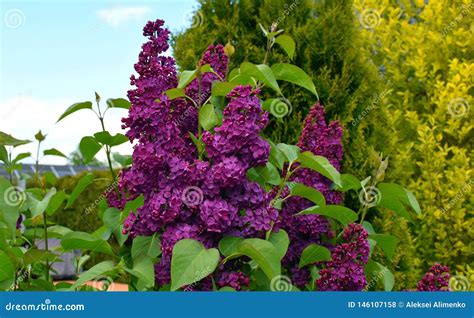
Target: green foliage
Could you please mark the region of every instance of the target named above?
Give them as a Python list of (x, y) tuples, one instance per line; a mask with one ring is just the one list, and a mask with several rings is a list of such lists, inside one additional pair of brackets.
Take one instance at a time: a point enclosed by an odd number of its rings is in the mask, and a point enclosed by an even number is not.
[[(94, 176), (95, 180), (90, 184), (79, 194), (71, 208), (66, 209), (65, 206), (61, 207), (51, 218), (51, 220), (58, 224), (69, 228), (75, 231), (79, 231), (91, 233), (98, 229), (102, 224), (98, 211), (99, 201), (103, 198), (101, 195), (108, 187), (110, 183), (110, 173), (105, 170), (90, 171), (90, 174)], [(68, 193), (72, 193), (78, 183), (84, 176), (88, 175), (88, 173), (81, 173), (74, 176), (67, 176), (58, 179), (57, 188), (65, 191)]]
[[(359, 117), (367, 109), (377, 107), (382, 91), (377, 72), (360, 47), (362, 43), (356, 32), (353, 9), (351, 1), (301, 1), (289, 4), (286, 0), (258, 1), (249, 0), (237, 1), (215, 0), (217, 1), (200, 1), (199, 14), (201, 23), (174, 36), (173, 50), (179, 66), (183, 69), (193, 69), (197, 63), (200, 55), (210, 43), (231, 43), (235, 50), (231, 58), (229, 70), (238, 66), (247, 61), (265, 61), (266, 42), (258, 23), (267, 28), (276, 21), (278, 29), (284, 29), (284, 33), (276, 38), (277, 44), (267, 58), (268, 65), (288, 61), (287, 53), (293, 58), (292, 63), (308, 73), (315, 85), (314, 90), (303, 76), (294, 77), (305, 88), (297, 87), (289, 83), (281, 83), (281, 89), (293, 107), (291, 114), (281, 118), (272, 117), (270, 124), (264, 132), (274, 142), (296, 143), (300, 133), (303, 119), (316, 100), (314, 95), (317, 90), (330, 119), (339, 119), (345, 128), (344, 141), (345, 148), (344, 171), (360, 177), (368, 176), (373, 164), (367, 155), (372, 149), (389, 154), (391, 150), (386, 147), (388, 135), (385, 109), (381, 108), (371, 112), (355, 124), (354, 119)], [(298, 40), (293, 56), (292, 44), (282, 36), (287, 35)], [(291, 75), (295, 72), (285, 72)]]
[(472, 79), (474, 69), (472, 43), (472, 4), (461, 0), (451, 1), (376, 1), (359, 0), (354, 3), (362, 19), (364, 9), (371, 8), (378, 16), (370, 29), (359, 26), (365, 43), (363, 47), (383, 71), (387, 90), (392, 91), (382, 102), (383, 106), (391, 111), (389, 126), (396, 131), (386, 142), (397, 146), (390, 159), (392, 172), (388, 177), (410, 188), (420, 202), (422, 214), (415, 217), (416, 223), (409, 225), (404, 222), (394, 222), (391, 213), (381, 213), (374, 224), (400, 237), (400, 245), (395, 253), (393, 267), (397, 269), (396, 284), (400, 284), (397, 289), (414, 288), (415, 279), (436, 261), (449, 266), (454, 274), (468, 276), (472, 275), (474, 240), (474, 214), (473, 170), (472, 165), (474, 153), (472, 149), (474, 119), (472, 115), (473, 95)]

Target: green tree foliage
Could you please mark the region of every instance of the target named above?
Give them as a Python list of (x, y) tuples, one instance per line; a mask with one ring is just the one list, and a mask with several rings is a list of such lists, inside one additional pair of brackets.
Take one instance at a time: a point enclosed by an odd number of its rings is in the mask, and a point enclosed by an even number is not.
[[(359, 48), (362, 43), (358, 37), (354, 23), (354, 14), (351, 1), (340, 0), (326, 1), (245, 0), (241, 1), (216, 0), (212, 1), (200, 1), (200, 5), (194, 16), (191, 28), (175, 35), (173, 44), (174, 54), (181, 69), (194, 69), (198, 58), (210, 43), (231, 43), (235, 48), (235, 53), (231, 59), (230, 69), (245, 61), (263, 61), (266, 47), (266, 40), (258, 24), (260, 23), (268, 29), (274, 23), (287, 34), (296, 40), (296, 50), (293, 62), (310, 74), (320, 95), (320, 102), (325, 105), (329, 119), (339, 119), (345, 127), (344, 143), (345, 147), (344, 172), (351, 173), (362, 178), (370, 174), (375, 163), (370, 160), (369, 152), (373, 150), (390, 154), (390, 149), (385, 148), (389, 130), (386, 124), (386, 112), (379, 104), (384, 94), (379, 82), (378, 71)], [(316, 100), (309, 92), (289, 84), (284, 84), (282, 89), (292, 106), (292, 113), (282, 118), (272, 117), (271, 122), (265, 131), (266, 135), (276, 142), (294, 143), (298, 138), (302, 125), (302, 120)], [(268, 59), (269, 64), (280, 62), (289, 62), (286, 53), (276, 44)]]
[[(359, 1), (355, 3), (360, 18), (356, 22), (359, 26), (365, 43), (362, 47), (370, 53), (375, 63), (384, 70), (385, 86), (393, 92), (387, 97), (386, 106), (390, 111), (390, 125), (398, 131), (387, 141), (397, 146), (391, 161), (398, 182), (407, 185), (414, 193), (420, 202), (423, 213), (415, 224), (407, 226), (401, 222), (393, 222), (389, 214), (381, 214), (379, 221), (389, 233), (410, 230), (412, 239), (401, 240), (399, 248), (400, 262), (394, 262), (395, 272), (402, 270), (408, 278), (414, 272), (425, 272), (435, 261), (449, 266), (454, 274), (466, 276), (472, 281), (474, 275), (472, 254), (474, 246), (473, 191), (472, 147), (474, 120), (472, 115), (473, 93), (472, 81), (473, 77), (472, 22), (473, 4), (466, 1)], [(409, 259), (412, 268), (407, 268), (403, 259)], [(412, 284), (403, 288), (414, 288)]]

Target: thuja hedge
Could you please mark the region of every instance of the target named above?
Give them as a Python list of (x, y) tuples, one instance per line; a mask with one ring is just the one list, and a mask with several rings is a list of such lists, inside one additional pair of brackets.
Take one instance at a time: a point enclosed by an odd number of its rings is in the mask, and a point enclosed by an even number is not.
[[(362, 178), (369, 177), (380, 162), (371, 152), (381, 152), (385, 155), (391, 155), (391, 149), (386, 147), (391, 131), (387, 125), (387, 113), (383, 107), (378, 107), (384, 94), (377, 70), (361, 48), (362, 42), (357, 31), (352, 1), (339, 0), (331, 1), (293, 1), (281, 0), (255, 1), (251, 0), (237, 1), (218, 0), (201, 2), (192, 20), (192, 27), (174, 35), (173, 48), (177, 63), (182, 69), (190, 69), (196, 64), (199, 54), (204, 51), (209, 43), (231, 43), (236, 48), (230, 64), (230, 68), (236, 67), (245, 61), (263, 62), (266, 50), (266, 39), (262, 38), (259, 24), (268, 27), (276, 22), (279, 29), (284, 29), (286, 34), (299, 41), (292, 59), (287, 57), (283, 49), (276, 47), (267, 58), (269, 64), (281, 61), (291, 62), (308, 72), (315, 84), (321, 101), (325, 106), (328, 119), (338, 119), (344, 127), (344, 149), (343, 170)], [(301, 131), (304, 117), (309, 113), (312, 98), (309, 92), (301, 88), (283, 84), (285, 96), (291, 103), (292, 112), (281, 118), (272, 118), (264, 133), (276, 142), (295, 143)]]

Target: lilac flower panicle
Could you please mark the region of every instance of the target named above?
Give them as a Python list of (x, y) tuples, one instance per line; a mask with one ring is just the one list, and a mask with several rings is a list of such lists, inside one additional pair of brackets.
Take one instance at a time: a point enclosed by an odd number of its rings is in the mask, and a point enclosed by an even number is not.
[(368, 241), (368, 232), (359, 224), (351, 224), (343, 231), (343, 237), (346, 242), (336, 246), (332, 251), (331, 260), (325, 264), (325, 268), (319, 271), (321, 277), (315, 283), (320, 291), (362, 291), (367, 284), (364, 272), (364, 266), (368, 260), (370, 249)]
[[(308, 215), (294, 216), (299, 212), (314, 205), (311, 201), (300, 197), (292, 197), (286, 200), (280, 215), (279, 225), (288, 232), (290, 239), (290, 245), (287, 253), (283, 260), (284, 266), (291, 268), (290, 273), (293, 284), (301, 288), (310, 282), (309, 272), (305, 269), (299, 270), (298, 265), (301, 254), (306, 247), (311, 244), (323, 244), (323, 240), (332, 238), (334, 234), (327, 219), (318, 215)], [(304, 122), (303, 129), (298, 144), (302, 152), (309, 151), (316, 155), (325, 156), (339, 171), (343, 154), (342, 139), (342, 128), (338, 122), (326, 123), (324, 107), (318, 103), (312, 107)], [(309, 169), (303, 168), (295, 172), (290, 179), (291, 182), (301, 183), (309, 187), (313, 187), (323, 194), (328, 204), (339, 204), (342, 200), (342, 194), (331, 189), (331, 181), (320, 174)], [(287, 188), (283, 193), (282, 198), (290, 193)]]
[(417, 285), (417, 291), (449, 291), (449, 283), (450, 277), (449, 268), (440, 264), (435, 263), (430, 269), (422, 278)]

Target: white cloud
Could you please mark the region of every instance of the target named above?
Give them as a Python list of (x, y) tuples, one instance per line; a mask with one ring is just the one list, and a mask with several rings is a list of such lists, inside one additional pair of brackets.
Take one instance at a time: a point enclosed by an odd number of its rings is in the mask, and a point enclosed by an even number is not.
[(146, 6), (133, 6), (135, 7), (127, 6), (119, 6), (121, 7), (116, 7), (108, 9), (104, 9), (97, 12), (98, 16), (105, 22), (110, 25), (114, 27), (119, 25), (132, 19), (136, 19), (141, 17), (151, 11), (150, 7)]
[[(19, 95), (12, 98), (0, 101), (0, 130), (6, 133), (10, 134), (19, 139), (23, 139), (34, 140), (34, 135), (41, 129), (43, 134), (47, 134), (46, 139), (42, 145), (42, 149), (56, 148), (68, 156), (73, 151), (77, 149), (78, 144), (83, 136), (91, 135), (101, 130), (100, 123), (96, 117), (91, 111), (85, 110), (81, 110), (64, 119), (57, 124), (56, 121), (66, 108), (78, 100), (66, 99), (48, 100), (35, 98), (27, 95)], [(107, 130), (114, 134), (119, 132), (124, 133), (121, 127), (121, 123), (120, 118), (127, 115), (125, 111), (118, 109), (107, 111), (105, 122)], [(36, 143), (32, 143), (18, 147), (14, 151), (14, 155), (24, 152), (30, 152), (36, 155)], [(47, 156), (40, 162), (46, 164), (66, 164), (66, 159), (52, 156)], [(113, 152), (119, 152), (125, 154), (131, 154), (131, 146), (128, 142), (117, 147)], [(102, 151), (98, 155), (98, 160), (105, 161), (105, 156)], [(32, 162), (31, 159), (24, 162)]]

